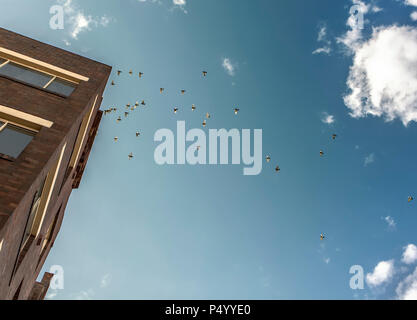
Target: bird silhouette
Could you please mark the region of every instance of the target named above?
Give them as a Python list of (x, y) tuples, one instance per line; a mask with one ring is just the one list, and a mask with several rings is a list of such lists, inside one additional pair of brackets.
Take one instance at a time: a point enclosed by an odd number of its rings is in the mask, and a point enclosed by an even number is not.
[(178, 108), (174, 108), (174, 113), (176, 114), (177, 113), (179, 109)]
[(195, 105), (193, 104), (191, 109), (193, 110), (191, 111), (195, 111), (196, 109)]
[(181, 90), (181, 94), (183, 94), (184, 95), (186, 91), (187, 90)]
[(235, 115), (237, 115), (240, 110), (241, 109), (235, 108), (234, 111)]
[(129, 160), (130, 160), (134, 157), (132, 153), (132, 151), (128, 156)]
[(206, 125), (206, 120), (204, 120), (202, 124), (204, 128)]
[(146, 104), (144, 100), (142, 100), (141, 105), (145, 106)]
[(333, 134), (332, 137), (333, 140), (335, 140), (337, 136), (337, 134)]
[(125, 117), (127, 117), (129, 114), (129, 112), (124, 112)]
[(209, 119), (212, 117), (210, 115), (207, 111), (206, 116), (206, 118)]
[(111, 84), (113, 86), (116, 84), (114, 83), (116, 82), (112, 81)]
[(118, 141), (118, 137), (114, 137), (114, 141), (117, 142)]
[(207, 76), (207, 71), (202, 71), (202, 73), (204, 77)]
[(270, 156), (266, 156), (266, 161), (269, 163), (271, 159), (271, 157)]
[(164, 88), (160, 88), (160, 93), (162, 94), (164, 90)]
[(142, 77), (144, 74), (145, 73), (139, 72), (139, 78), (143, 78)]
[(136, 132), (136, 137), (139, 137), (140, 136), (140, 132)]
[(325, 239), (325, 236), (322, 232), (320, 235), (320, 239), (321, 241)]
[(130, 70), (129, 73), (131, 75), (134, 73), (132, 72), (134, 71)]
[(281, 171), (280, 167), (278, 166), (276, 166), (275, 171), (277, 172)]
[(119, 77), (122, 72), (121, 70), (120, 70), (119, 71), (118, 69), (117, 74)]
[(119, 116), (116, 121), (119, 122), (122, 120), (120, 116)]
[(321, 149), (320, 151), (320, 156), (323, 156), (324, 154), (324, 153)]
[(415, 199), (411, 196), (408, 197), (408, 202), (410, 202), (414, 200)]

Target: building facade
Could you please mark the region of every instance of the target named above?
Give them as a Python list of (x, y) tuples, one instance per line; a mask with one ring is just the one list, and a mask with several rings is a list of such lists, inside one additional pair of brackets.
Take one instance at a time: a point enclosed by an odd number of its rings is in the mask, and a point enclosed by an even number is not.
[(46, 273), (40, 283), (36, 281), (46, 258), (53, 245), (62, 223), (64, 212), (72, 190), (79, 186), (103, 113), (99, 110), (104, 90), (111, 72), (111, 67), (66, 51), (0, 28), (0, 299), (44, 299), (52, 274)]

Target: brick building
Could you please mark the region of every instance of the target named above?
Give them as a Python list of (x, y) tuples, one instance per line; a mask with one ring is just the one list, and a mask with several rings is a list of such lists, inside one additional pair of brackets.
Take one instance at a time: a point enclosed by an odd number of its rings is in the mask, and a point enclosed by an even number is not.
[(102, 116), (100, 109), (103, 93), (111, 71), (111, 67), (0, 28), (0, 299), (43, 299), (49, 286), (52, 274), (45, 273), (41, 282), (35, 282), (61, 226), (65, 209), (72, 189), (78, 187)]

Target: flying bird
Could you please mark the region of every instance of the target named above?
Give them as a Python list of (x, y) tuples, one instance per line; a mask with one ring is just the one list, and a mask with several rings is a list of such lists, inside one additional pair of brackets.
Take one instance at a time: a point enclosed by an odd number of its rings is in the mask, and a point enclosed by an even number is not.
[(203, 71), (202, 73), (204, 77), (207, 75), (207, 71)]
[(202, 124), (204, 128), (206, 125), (206, 120), (204, 120)]
[(142, 77), (144, 74), (145, 73), (139, 72), (139, 78), (143, 78)]
[(132, 153), (132, 151), (128, 156), (129, 160), (133, 158), (134, 157)]
[(114, 137), (114, 141), (117, 142), (118, 141), (118, 137)]
[(114, 81), (112, 81), (111, 84), (113, 87), (115, 85)]
[(209, 117), (211, 117), (209, 113), (207, 112), (206, 114), (206, 118), (209, 119), (211, 118)]
[(322, 233), (321, 232), (320, 239), (320, 240), (324, 240), (325, 239), (325, 235)]
[(141, 105), (145, 106), (146, 104), (144, 100), (142, 100)]
[(410, 202), (414, 200), (415, 199), (411, 196), (408, 197), (408, 202)]
[(131, 75), (134, 73), (132, 72), (134, 71), (130, 70), (129, 73)]
[(195, 111), (196, 109), (195, 105), (193, 104), (191, 109), (193, 110), (191, 111)]
[(281, 170), (279, 166), (276, 166), (275, 171), (278, 172)]
[(119, 122), (122, 120), (120, 116), (119, 116), (116, 121)]
[(320, 151), (320, 156), (323, 156), (324, 154), (324, 153), (321, 149)]
[(139, 137), (140, 136), (140, 132), (136, 132), (136, 137)]
[(333, 140), (335, 140), (337, 136), (337, 134), (333, 134), (332, 137)]
[(118, 77), (122, 72), (121, 70), (118, 70), (117, 73)]
[(241, 109), (235, 108), (234, 111), (235, 115), (237, 115), (240, 110)]
[(179, 109), (178, 108), (174, 108), (174, 113), (176, 114)]
[(125, 117), (127, 117), (129, 114), (129, 112), (124, 112)]
[(185, 94), (186, 90), (181, 90), (181, 94)]
[(266, 161), (269, 163), (271, 159), (271, 157), (270, 156), (266, 156)]
[(162, 94), (164, 90), (164, 88), (160, 88), (160, 93)]

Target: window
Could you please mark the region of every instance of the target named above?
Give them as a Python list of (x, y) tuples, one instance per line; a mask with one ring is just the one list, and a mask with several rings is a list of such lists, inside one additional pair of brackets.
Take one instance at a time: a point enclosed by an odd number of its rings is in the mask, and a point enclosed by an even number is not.
[(63, 156), (66, 147), (66, 143), (61, 150), (60, 154), (55, 164), (51, 169), (48, 174), (44, 183), (40, 197), (38, 200), (40, 202), (32, 208), (33, 214), (32, 221), (28, 224), (27, 228), (28, 236), (32, 236), (37, 237), (41, 229), (43, 222), (54, 188)]
[(11, 108), (0, 105), (0, 155), (5, 156), (8, 160), (16, 159), (26, 147), (33, 139), (37, 132), (39, 132), (42, 127), (50, 128), (53, 124), (52, 122)]
[(0, 75), (4, 76), (20, 81), (39, 87), (43, 88), (51, 81), (53, 77), (44, 73), (31, 69), (21, 66), (12, 62), (10, 62), (3, 65), (0, 69)]
[(68, 81), (59, 78), (55, 76), (26, 67), (22, 65), (17, 64), (10, 61), (6, 61), (6, 63), (0, 64), (0, 76), (2, 76), (29, 84), (66, 97), (69, 97), (75, 89), (76, 85)]
[(55, 78), (47, 87), (46, 89), (51, 92), (59, 94), (67, 97), (70, 96), (75, 89), (76, 85), (60, 79), (59, 78)]
[(89, 78), (73, 72), (66, 70), (7, 49), (0, 46), (0, 76), (6, 77), (15, 80), (28, 84), (65, 97), (69, 97), (81, 81), (89, 81)]
[(0, 153), (13, 158), (17, 158), (20, 154), (32, 140), (36, 133), (37, 132), (23, 128), (19, 127), (8, 122), (2, 122), (0, 119)]

